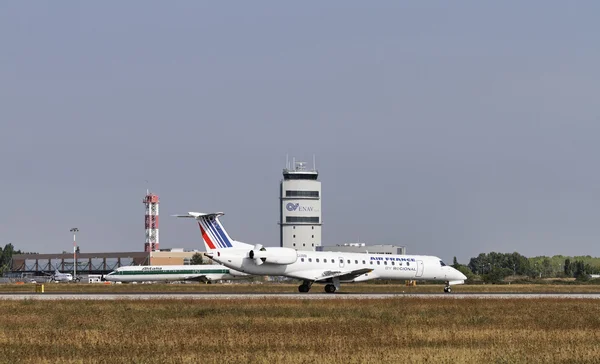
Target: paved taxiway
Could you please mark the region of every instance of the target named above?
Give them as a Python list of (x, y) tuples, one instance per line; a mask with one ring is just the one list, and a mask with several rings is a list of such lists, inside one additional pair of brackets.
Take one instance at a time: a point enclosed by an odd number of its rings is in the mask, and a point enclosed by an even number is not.
[(337, 294), (317, 293), (306, 294), (294, 293), (175, 293), (0, 293), (0, 300), (132, 300), (165, 299), (185, 299), (189, 300), (218, 299), (308, 299), (376, 299), (399, 298), (434, 299), (537, 299), (541, 298), (560, 299), (600, 299), (600, 293), (454, 293), (450, 294), (438, 293), (376, 293), (372, 294), (366, 293), (342, 293)]

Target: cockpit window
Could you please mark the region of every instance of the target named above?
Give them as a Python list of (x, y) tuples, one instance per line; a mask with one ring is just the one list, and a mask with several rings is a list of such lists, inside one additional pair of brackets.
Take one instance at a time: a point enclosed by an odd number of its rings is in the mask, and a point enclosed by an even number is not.
[(440, 259), (440, 263), (442, 267), (447, 265), (442, 261)]

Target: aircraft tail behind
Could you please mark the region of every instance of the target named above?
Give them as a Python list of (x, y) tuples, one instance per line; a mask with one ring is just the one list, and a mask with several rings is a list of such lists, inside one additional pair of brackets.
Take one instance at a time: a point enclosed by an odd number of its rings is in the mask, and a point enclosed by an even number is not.
[(185, 215), (174, 215), (175, 217), (190, 218), (195, 218), (198, 222), (205, 247), (207, 252), (213, 250), (231, 248), (252, 248), (251, 245), (239, 242), (232, 239), (230, 237), (223, 227), (218, 217), (225, 214), (221, 212), (211, 213), (187, 212), (189, 213)]

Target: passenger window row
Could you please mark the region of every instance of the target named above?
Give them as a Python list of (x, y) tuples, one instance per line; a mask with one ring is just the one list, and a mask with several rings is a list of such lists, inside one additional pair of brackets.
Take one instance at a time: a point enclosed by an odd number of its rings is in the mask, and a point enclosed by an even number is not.
[[(335, 259), (323, 258), (322, 261), (324, 263), (335, 263)], [(302, 257), (300, 262), (304, 262), (307, 260), (308, 262), (312, 262), (314, 258), (306, 258)], [(390, 261), (390, 265), (395, 266), (396, 261)], [(318, 263), (320, 262), (320, 258), (315, 258), (315, 262)], [(352, 264), (352, 260), (347, 260), (347, 264)], [(359, 264), (359, 260), (354, 260), (354, 264)], [(376, 265), (381, 265), (381, 261), (376, 261)], [(383, 261), (383, 265), (388, 265), (388, 261)], [(362, 264), (365, 265), (367, 261), (363, 260), (362, 259)], [(371, 260), (368, 264), (372, 265), (375, 263)], [(398, 266), (402, 266), (402, 262), (398, 262)], [(342, 259), (340, 259), (340, 263), (342, 263), (345, 261)], [(406, 262), (406, 265), (409, 266), (409, 262)]]

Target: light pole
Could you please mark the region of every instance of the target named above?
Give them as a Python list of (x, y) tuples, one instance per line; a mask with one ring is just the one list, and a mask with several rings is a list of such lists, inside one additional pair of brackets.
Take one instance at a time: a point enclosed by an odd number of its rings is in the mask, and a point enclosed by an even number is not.
[(76, 255), (76, 233), (80, 230), (77, 228), (73, 228), (69, 231), (73, 233), (73, 257), (74, 255), (73, 280), (77, 279), (76, 278), (76, 268), (77, 264)]

